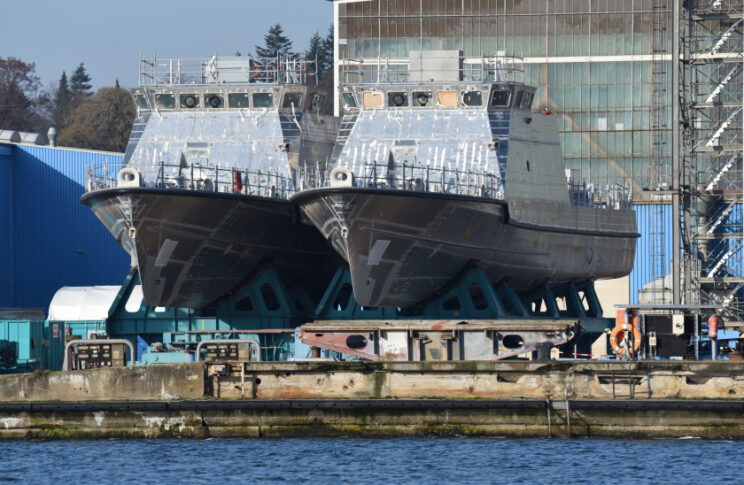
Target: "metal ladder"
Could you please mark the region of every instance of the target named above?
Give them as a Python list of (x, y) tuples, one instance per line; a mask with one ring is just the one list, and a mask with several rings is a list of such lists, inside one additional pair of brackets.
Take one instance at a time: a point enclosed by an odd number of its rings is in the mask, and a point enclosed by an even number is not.
[[(668, 0), (653, 0), (652, 29), (653, 40), (652, 51), (652, 125), (653, 131), (652, 160), (650, 168), (650, 189), (663, 189), (668, 181), (667, 173), (670, 147), (668, 141), (669, 136), (670, 90), (668, 75), (669, 62), (666, 58), (670, 51), (670, 39), (668, 35), (668, 28), (670, 4)], [(665, 235), (665, 229), (664, 206), (660, 197), (651, 209), (649, 233), (651, 241), (652, 279), (661, 288), (655, 288), (657, 301), (664, 302), (665, 298), (663, 283), (663, 278), (666, 274)]]

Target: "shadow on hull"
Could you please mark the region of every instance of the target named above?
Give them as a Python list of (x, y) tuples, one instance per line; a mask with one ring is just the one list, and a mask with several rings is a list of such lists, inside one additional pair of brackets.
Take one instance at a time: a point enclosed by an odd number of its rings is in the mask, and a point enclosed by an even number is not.
[(189, 308), (202, 308), (220, 299), (249, 279), (254, 272), (265, 264), (272, 265), (287, 286), (299, 285), (307, 289), (313, 297), (318, 297), (340, 263), (340, 259), (313, 227), (299, 223), (293, 206), (289, 201), (252, 196), (168, 189), (120, 188), (90, 192), (81, 197), (81, 203), (88, 205), (125, 250), (132, 256), (132, 261), (139, 269), (145, 302), (150, 306)]
[(626, 275), (632, 268), (636, 246), (635, 221), (631, 211), (602, 211), (605, 221), (617, 216), (616, 230), (591, 230), (556, 224), (567, 218), (571, 205), (546, 204), (539, 218), (555, 224), (523, 224), (509, 216), (510, 203), (502, 200), (481, 199), (453, 195), (352, 188), (310, 190), (296, 195), (293, 200), (349, 264), (356, 301), (365, 306), (413, 308), (439, 291), (466, 268), (474, 265), (483, 269), (493, 283), (506, 282), (517, 292), (526, 292), (544, 285), (556, 286)]

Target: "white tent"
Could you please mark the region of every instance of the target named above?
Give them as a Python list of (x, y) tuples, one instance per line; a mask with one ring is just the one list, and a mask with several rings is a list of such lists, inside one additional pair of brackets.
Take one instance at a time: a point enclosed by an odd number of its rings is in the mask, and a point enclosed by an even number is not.
[(109, 310), (121, 287), (117, 286), (94, 286), (92, 287), (63, 287), (56, 292), (49, 306), (48, 321), (85, 321), (106, 320)]

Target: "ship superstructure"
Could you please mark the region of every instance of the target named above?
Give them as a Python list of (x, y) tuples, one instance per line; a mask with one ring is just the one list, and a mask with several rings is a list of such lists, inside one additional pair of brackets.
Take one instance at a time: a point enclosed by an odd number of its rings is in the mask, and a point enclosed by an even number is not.
[(89, 205), (132, 258), (140, 273), (145, 301), (152, 306), (200, 308), (211, 303), (238, 286), (264, 263), (273, 264), (290, 286), (312, 276), (332, 275), (337, 257), (313, 228), (299, 223), (289, 199), (296, 189), (298, 171), (305, 163), (323, 168), (330, 157), (338, 126), (337, 119), (327, 113), (327, 93), (318, 88), (315, 62), (294, 59), (235, 57), (214, 57), (207, 59), (141, 59), (140, 64), (140, 86), (131, 91), (138, 111), (122, 167), (103, 166), (90, 169), (87, 190), (80, 202)]
[(565, 170), (554, 115), (530, 110), (536, 90), (520, 81), (519, 60), (503, 57), (466, 60), (456, 52), (435, 51), (427, 55), (441, 57), (427, 60), (422, 52), (412, 55), (408, 71), (390, 71), (385, 78), (368, 83), (361, 68), (360, 82), (341, 87), (346, 111), (328, 172), (303, 174), (305, 186), (314, 188), (296, 194), (293, 199), (350, 266), (355, 298), (361, 305), (411, 308), (424, 303), (473, 266), (484, 270), (494, 285), (507, 285), (517, 293), (627, 275), (633, 264), (637, 234), (628, 191), (620, 187), (602, 187), (580, 183), (577, 173)]

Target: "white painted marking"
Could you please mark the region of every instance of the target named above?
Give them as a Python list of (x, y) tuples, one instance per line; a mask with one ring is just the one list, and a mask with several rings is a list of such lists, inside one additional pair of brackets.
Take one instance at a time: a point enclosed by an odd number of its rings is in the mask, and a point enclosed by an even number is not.
[(383, 256), (391, 241), (389, 240), (377, 240), (371, 249), (367, 261), (367, 265), (372, 266), (378, 265)]
[(152, 427), (158, 427), (162, 426), (165, 421), (165, 417), (149, 417), (145, 416), (147, 417), (143, 417), (145, 421), (146, 426), (151, 428)]
[(0, 423), (3, 423), (5, 429), (18, 428), (22, 427), (23, 423), (23, 418), (5, 417), (0, 419)]
[(104, 412), (100, 411), (98, 412), (93, 413), (94, 419), (98, 427), (101, 427), (105, 417)]
[(185, 417), (181, 416), (179, 417), (172, 417), (168, 418), (161, 416), (143, 416), (145, 424), (148, 428), (161, 428), (168, 430), (172, 427), (176, 427), (179, 431), (184, 427), (185, 423)]
[(166, 239), (162, 245), (157, 256), (155, 263), (155, 267), (162, 267), (166, 266), (170, 258), (178, 243), (177, 241)]

